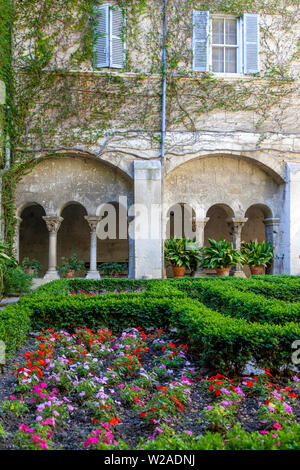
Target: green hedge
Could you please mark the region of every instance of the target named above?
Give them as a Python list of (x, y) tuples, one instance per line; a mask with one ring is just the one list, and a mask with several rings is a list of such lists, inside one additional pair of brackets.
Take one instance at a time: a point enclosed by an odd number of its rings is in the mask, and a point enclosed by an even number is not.
[(182, 302), (175, 307), (172, 318), (172, 323), (178, 326), (180, 333), (200, 356), (200, 361), (208, 364), (210, 368), (214, 368), (224, 372), (234, 371), (240, 373), (249, 359), (254, 359), (258, 366), (267, 367), (273, 370), (277, 370), (281, 367), (287, 367), (291, 360), (291, 343), (300, 337), (300, 326), (294, 323), (289, 323), (283, 326), (268, 324), (250, 323), (245, 320), (230, 317), (211, 310), (200, 303), (196, 304), (190, 300)]
[[(19, 304), (7, 307), (0, 314), (0, 339), (5, 341), (10, 354), (23, 343), (30, 327), (37, 329), (48, 327), (64, 328), (70, 330), (80, 325), (95, 328), (105, 325), (115, 330), (119, 330), (130, 326), (161, 327), (175, 326), (198, 355), (201, 363), (208, 364), (211, 369), (227, 372), (231, 371), (240, 372), (249, 359), (254, 359), (257, 365), (274, 369), (287, 366), (291, 359), (291, 344), (300, 337), (300, 326), (292, 321), (284, 302), (274, 301), (246, 292), (242, 292), (235, 287), (236, 282), (207, 279), (198, 279), (138, 281), (119, 279), (104, 279), (99, 281), (75, 280), (54, 281), (21, 298)], [(100, 296), (69, 295), (70, 290), (78, 291), (99, 290), (112, 291)], [(277, 307), (282, 305), (283, 311), (271, 310), (273, 305)], [(283, 325), (274, 325), (274, 317), (278, 323), (286, 321)], [(130, 292), (116, 293), (123, 289)], [(240, 318), (243, 314), (248, 318)], [(208, 305), (202, 304), (201, 299)]]
[(26, 341), (26, 338), (31, 326), (30, 321), (30, 309), (27, 307), (21, 308), (15, 305), (9, 305), (0, 311), (0, 340), (5, 342), (6, 348), (6, 355), (7, 359), (11, 357), (16, 350)]
[(300, 302), (290, 303), (275, 299), (270, 299), (258, 294), (254, 295), (250, 292), (244, 292), (238, 289), (239, 282), (233, 286), (228, 283), (217, 283), (212, 280), (208, 282), (203, 282), (199, 280), (191, 284), (187, 281), (180, 284), (175, 284), (176, 288), (184, 291), (191, 297), (197, 299), (214, 310), (217, 310), (225, 315), (230, 315), (237, 318), (243, 318), (252, 321), (263, 323), (285, 324), (287, 322), (293, 321), (298, 322), (300, 318)]

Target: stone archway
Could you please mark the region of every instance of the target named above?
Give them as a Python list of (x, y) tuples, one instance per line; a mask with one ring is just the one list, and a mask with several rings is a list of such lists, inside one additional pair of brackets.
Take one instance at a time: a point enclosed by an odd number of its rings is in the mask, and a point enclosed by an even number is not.
[(57, 261), (60, 265), (62, 256), (68, 258), (75, 253), (78, 259), (82, 260), (88, 269), (89, 263), (89, 248), (90, 232), (88, 224), (84, 217), (87, 215), (86, 209), (80, 204), (76, 202), (68, 202), (60, 211), (60, 215), (63, 219), (63, 220), (57, 233)]
[(18, 247), (18, 257), (21, 264), (25, 257), (32, 259), (36, 259), (42, 264), (42, 271), (38, 274), (42, 275), (46, 272), (48, 265), (48, 231), (45, 223), (42, 217), (46, 215), (44, 208), (40, 205), (36, 203), (30, 203), (25, 208), (18, 211), (20, 215), (19, 238), (17, 245)]
[(232, 241), (232, 237), (233, 233), (231, 228), (229, 222), (234, 216), (233, 210), (229, 206), (222, 204), (215, 204), (207, 210), (206, 216), (208, 220), (205, 226), (204, 233), (204, 244), (207, 245), (209, 244), (208, 239), (213, 239), (219, 241), (221, 238), (228, 241)]

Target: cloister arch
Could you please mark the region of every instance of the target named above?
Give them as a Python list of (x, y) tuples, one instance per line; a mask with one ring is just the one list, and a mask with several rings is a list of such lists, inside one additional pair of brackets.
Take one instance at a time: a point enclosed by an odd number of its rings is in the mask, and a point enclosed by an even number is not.
[(16, 252), (16, 256), (22, 264), (23, 258), (27, 257), (31, 259), (37, 259), (43, 267), (41, 274), (43, 275), (47, 269), (48, 261), (48, 231), (43, 218), (46, 214), (44, 208), (36, 202), (32, 202), (18, 208), (18, 214), (17, 218), (19, 231), (17, 242), (15, 246)]

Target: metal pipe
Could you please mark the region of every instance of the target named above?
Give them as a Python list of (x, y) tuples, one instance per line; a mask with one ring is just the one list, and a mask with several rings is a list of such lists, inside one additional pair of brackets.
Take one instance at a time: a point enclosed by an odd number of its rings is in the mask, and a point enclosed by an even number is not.
[(162, 250), (162, 270), (161, 275), (164, 276), (164, 211), (164, 181), (165, 147), (166, 116), (166, 46), (167, 24), (167, 0), (163, 0), (163, 9), (162, 32), (162, 68), (161, 66), (162, 74), (162, 98), (161, 121), (161, 185), (161, 228)]

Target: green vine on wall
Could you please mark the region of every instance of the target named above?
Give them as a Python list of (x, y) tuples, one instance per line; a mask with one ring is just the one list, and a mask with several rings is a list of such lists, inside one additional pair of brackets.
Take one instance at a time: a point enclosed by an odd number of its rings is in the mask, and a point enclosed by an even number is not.
[[(3, 215), (5, 219), (5, 238), (12, 245), (15, 224), (14, 211), (14, 191), (17, 183), (25, 172), (31, 170), (38, 160), (35, 156), (45, 152), (49, 155), (61, 154), (64, 149), (98, 145), (99, 139), (109, 140), (114, 134), (147, 136), (154, 147), (159, 145), (161, 98), (161, 48), (162, 0), (113, 0), (109, 2), (121, 7), (126, 15), (126, 32), (127, 54), (126, 66), (120, 74), (115, 71), (93, 71), (93, 25), (95, 17), (95, 0), (15, 0), (14, 7), (11, 0), (2, 0), (0, 7), (0, 78), (4, 79), (7, 84), (9, 112), (5, 112), (4, 127), (11, 140), (11, 168), (3, 177)], [(280, 112), (276, 109), (297, 90), (293, 65), (300, 57), (299, 40), (295, 26), (300, 17), (300, 6), (297, 0), (173, 0), (169, 0), (167, 15), (168, 30), (167, 41), (167, 129), (175, 131), (201, 131), (203, 117), (220, 110), (231, 112), (253, 112), (257, 130), (272, 116), (277, 128), (281, 129)], [(259, 12), (263, 19), (261, 24), (262, 60), (262, 72), (257, 76), (225, 81), (210, 74), (199, 74), (191, 72), (192, 9), (240, 15), (246, 12)], [(14, 33), (14, 49), (11, 55), (11, 28)], [(2, 158), (2, 169), (6, 162)]]

